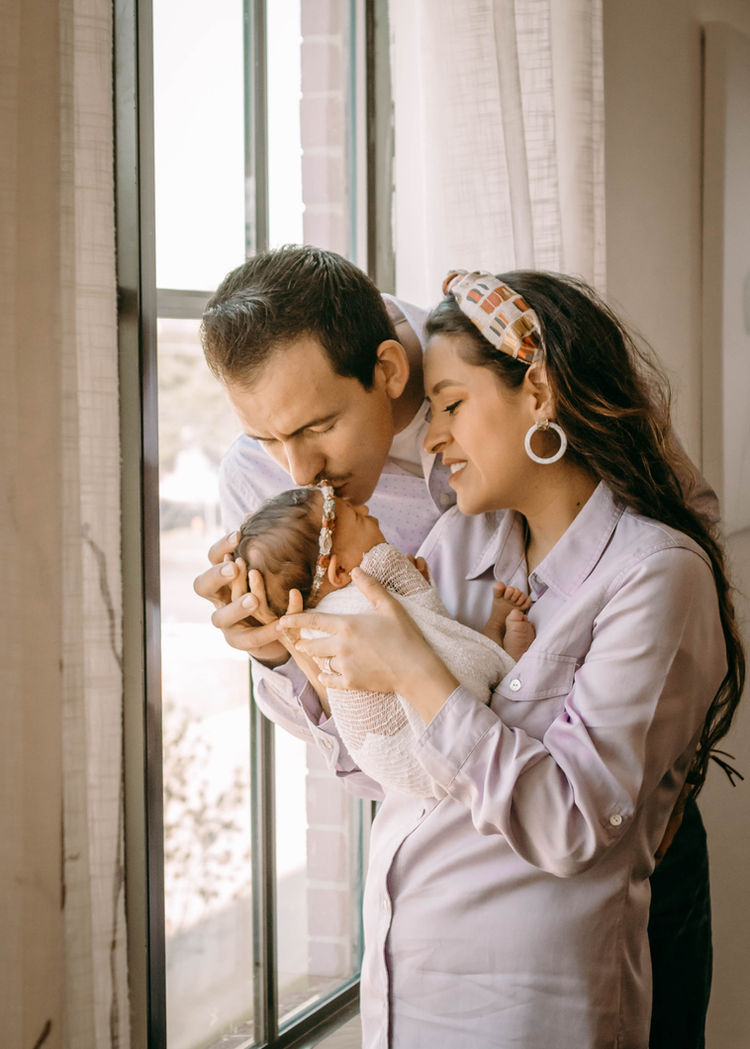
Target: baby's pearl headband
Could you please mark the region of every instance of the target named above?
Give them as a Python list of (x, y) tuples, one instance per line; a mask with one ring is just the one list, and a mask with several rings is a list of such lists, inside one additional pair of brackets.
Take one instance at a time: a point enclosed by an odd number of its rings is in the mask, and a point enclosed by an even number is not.
[(328, 568), (332, 549), (332, 539), (336, 521), (335, 516), (335, 505), (334, 488), (328, 480), (323, 480), (316, 486), (321, 492), (323, 497), (322, 516), (322, 523), (318, 542), (319, 552), (310, 594), (310, 598), (315, 598), (319, 590)]
[(494, 347), (528, 365), (541, 358), (543, 343), (541, 328), (537, 314), (526, 302), (521, 295), (489, 273), (481, 271), (454, 270), (449, 272), (443, 283), (443, 295), (452, 294), (463, 313), (474, 323), (481, 333)]

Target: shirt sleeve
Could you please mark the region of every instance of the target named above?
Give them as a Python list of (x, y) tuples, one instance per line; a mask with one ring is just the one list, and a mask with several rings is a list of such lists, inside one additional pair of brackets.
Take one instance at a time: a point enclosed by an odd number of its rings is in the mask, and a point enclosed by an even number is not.
[[(594, 620), (590, 647), (581, 663), (571, 662), (571, 687), (539, 738), (510, 723), (522, 682), (521, 661), (502, 684), (492, 709), (482, 706), (466, 688), (457, 688), (418, 741), (424, 767), (441, 786), (470, 810), (475, 827), (482, 834), (502, 833), (522, 859), (557, 876), (571, 876), (592, 866), (628, 829), (638, 807), (658, 790), (661, 808), (651, 821), (653, 835), (661, 834), (691, 763), (701, 725), (726, 669), (725, 650), (712, 574), (704, 560), (692, 550), (673, 548), (651, 554), (616, 579)], [(521, 704), (554, 702), (544, 670), (521, 698)], [(566, 660), (565, 654), (536, 652), (535, 666)]]
[(226, 532), (239, 528), (246, 515), (254, 511), (268, 498), (290, 487), (291, 483), (289, 476), (263, 449), (258, 442), (241, 433), (223, 456), (219, 469), (218, 486), (222, 525)]
[(280, 727), (306, 742), (314, 744), (321, 754), (326, 765), (352, 794), (358, 797), (373, 800), (383, 800), (383, 791), (379, 784), (360, 770), (350, 755), (340, 737), (333, 719), (325, 715), (317, 695), (303, 673), (291, 659), (281, 667), (269, 668), (251, 658), (254, 700), (263, 714)]

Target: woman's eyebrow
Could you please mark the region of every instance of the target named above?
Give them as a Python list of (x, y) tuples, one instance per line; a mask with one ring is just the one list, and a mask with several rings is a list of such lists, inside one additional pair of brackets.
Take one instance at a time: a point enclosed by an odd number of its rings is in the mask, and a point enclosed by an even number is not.
[(446, 378), (435, 384), (428, 396), (434, 396), (441, 392), (445, 388), (451, 386), (460, 385), (459, 381), (454, 379)]

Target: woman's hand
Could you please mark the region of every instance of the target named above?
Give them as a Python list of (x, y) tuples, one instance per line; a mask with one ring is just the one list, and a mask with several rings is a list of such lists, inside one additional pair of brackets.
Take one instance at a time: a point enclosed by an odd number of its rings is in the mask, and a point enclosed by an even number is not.
[[(428, 723), (457, 686), (456, 680), (425, 640), (416, 625), (399, 603), (375, 580), (360, 569), (353, 569), (351, 578), (373, 607), (373, 613), (345, 616), (313, 612), (284, 616), (277, 627), (286, 636), (294, 651), (312, 657), (320, 667), (331, 660), (330, 672), (321, 671), (319, 681), (328, 688), (400, 693)], [(299, 637), (301, 629), (321, 631), (327, 636), (307, 639)]]

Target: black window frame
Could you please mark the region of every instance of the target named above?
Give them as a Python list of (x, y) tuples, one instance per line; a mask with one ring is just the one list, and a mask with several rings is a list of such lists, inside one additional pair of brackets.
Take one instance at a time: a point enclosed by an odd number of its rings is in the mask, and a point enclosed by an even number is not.
[[(155, 255), (152, 0), (114, 0), (114, 77), (116, 204), (122, 467), (123, 650), (126, 826), (126, 874), (132, 1045), (160, 1049), (167, 1046), (164, 905), (158, 465), (157, 317), (199, 318), (210, 291), (157, 289)], [(247, 1041), (231, 1040), (236, 1049), (289, 1049), (311, 1045), (357, 1012), (359, 984), (354, 978), (280, 1031), (276, 1005), (273, 727), (252, 703), (251, 732), (252, 840), (254, 935), (254, 1036)], [(365, 39), (366, 181), (366, 268), (382, 291), (393, 291), (395, 269), (390, 222), (393, 143), (388, 52), (387, 0), (361, 0)], [(265, 44), (265, 0), (244, 0), (245, 94), (254, 101), (245, 111), (245, 170), (255, 188), (254, 212), (247, 223), (249, 255), (268, 244), (268, 214)]]

